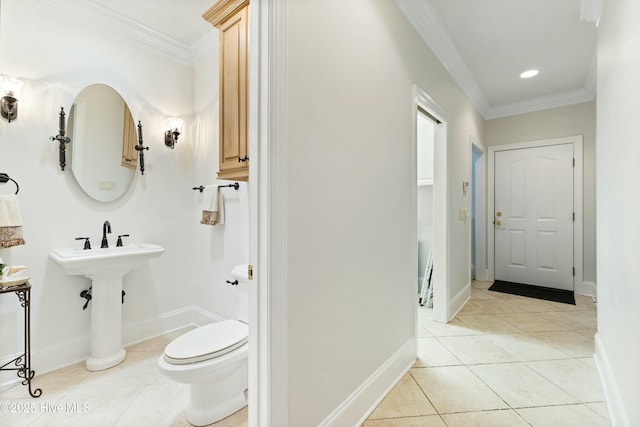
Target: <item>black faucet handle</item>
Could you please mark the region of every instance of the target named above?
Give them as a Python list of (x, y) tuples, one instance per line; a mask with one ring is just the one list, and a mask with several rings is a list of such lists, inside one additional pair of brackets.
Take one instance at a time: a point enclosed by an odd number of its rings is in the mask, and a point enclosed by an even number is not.
[(122, 234), (124, 235), (118, 235), (117, 244), (116, 242), (116, 247), (121, 247), (123, 246), (122, 237), (128, 237), (131, 235), (127, 234)]
[(74, 239), (77, 240), (85, 240), (84, 245), (84, 250), (88, 250), (92, 248), (91, 247), (89, 237), (78, 237)]

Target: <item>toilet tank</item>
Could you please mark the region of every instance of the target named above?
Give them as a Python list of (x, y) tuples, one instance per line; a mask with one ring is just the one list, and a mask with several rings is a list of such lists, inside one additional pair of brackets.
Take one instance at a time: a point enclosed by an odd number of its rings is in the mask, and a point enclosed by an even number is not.
[(248, 264), (240, 264), (233, 268), (231, 274), (234, 279), (238, 281), (238, 285), (236, 287), (238, 293), (237, 297), (235, 318), (248, 324), (249, 322), (249, 289), (248, 268)]

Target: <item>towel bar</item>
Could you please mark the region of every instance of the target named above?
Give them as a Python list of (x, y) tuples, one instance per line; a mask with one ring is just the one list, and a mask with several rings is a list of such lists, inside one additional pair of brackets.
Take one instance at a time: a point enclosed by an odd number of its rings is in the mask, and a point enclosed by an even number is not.
[[(235, 189), (237, 191), (239, 188), (239, 184), (240, 183), (236, 182), (235, 183), (227, 185), (219, 185), (218, 188), (227, 187), (231, 187)], [(197, 190), (202, 193), (205, 187), (201, 185), (198, 187), (193, 187), (192, 190)]]
[(4, 173), (0, 173), (0, 183), (5, 183), (9, 181), (9, 180), (13, 182), (16, 186), (16, 190), (15, 194), (18, 194), (19, 190), (19, 186), (17, 182), (8, 176), (8, 174)]

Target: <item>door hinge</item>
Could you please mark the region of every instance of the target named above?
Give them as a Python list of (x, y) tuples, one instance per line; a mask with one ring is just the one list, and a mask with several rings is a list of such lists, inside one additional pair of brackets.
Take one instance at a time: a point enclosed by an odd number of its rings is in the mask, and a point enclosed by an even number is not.
[(575, 167), (575, 157), (574, 159), (573, 157), (572, 162), (573, 167)]
[(575, 278), (575, 267), (572, 267), (572, 274)]
[(572, 215), (572, 219), (575, 223), (575, 212), (573, 212)]

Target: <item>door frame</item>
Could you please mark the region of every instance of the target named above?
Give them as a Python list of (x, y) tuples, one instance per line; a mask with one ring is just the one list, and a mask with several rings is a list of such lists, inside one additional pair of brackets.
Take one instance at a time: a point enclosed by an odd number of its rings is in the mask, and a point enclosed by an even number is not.
[[(475, 253), (476, 257), (475, 272), (476, 280), (481, 281), (487, 281), (487, 245), (486, 241), (487, 234), (486, 221), (485, 216), (487, 215), (486, 202), (486, 151), (483, 145), (474, 137), (470, 135), (470, 147), (469, 151), (470, 161), (470, 166), (469, 175), (475, 187), (475, 205), (473, 208), (475, 215)], [(474, 176), (473, 174), (473, 154), (474, 150), (480, 154), (477, 163)], [(471, 225), (469, 225), (469, 232), (471, 235)]]
[(573, 264), (575, 268), (574, 283), (574, 292), (581, 294), (585, 293), (583, 281), (583, 135), (573, 136), (499, 145), (489, 147), (488, 166), (488, 193), (486, 226), (488, 241), (487, 259), (488, 263), (488, 275), (487, 280), (491, 281), (495, 280), (495, 228), (493, 222), (494, 215), (488, 213), (494, 210), (495, 170), (495, 153), (499, 151), (515, 150), (565, 144), (573, 144), (575, 164), (573, 171), (574, 184), (573, 189), (573, 210), (575, 214), (575, 219), (573, 229)]
[[(434, 151), (433, 155), (434, 167), (433, 199), (434, 207), (434, 230), (433, 251), (434, 257), (433, 288), (433, 320), (444, 323), (448, 323), (451, 315), (449, 281), (449, 264), (448, 259), (449, 237), (449, 228), (448, 215), (449, 207), (447, 171), (447, 143), (448, 127), (447, 115), (424, 90), (415, 84), (413, 86), (412, 125), (413, 130), (412, 159), (413, 180), (412, 187), (413, 200), (417, 202), (417, 121), (418, 107), (423, 109), (441, 122), (434, 127)], [(414, 310), (417, 310), (418, 300), (416, 295)], [(416, 340), (418, 335), (417, 319), (416, 321)], [(418, 210), (415, 204), (414, 211)], [(417, 221), (416, 223), (416, 236), (417, 234)], [(436, 264), (441, 268), (435, 268)]]

